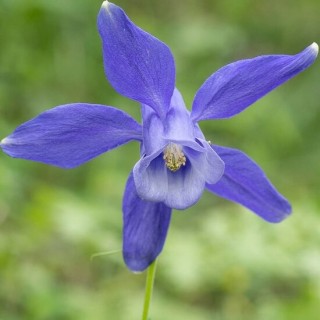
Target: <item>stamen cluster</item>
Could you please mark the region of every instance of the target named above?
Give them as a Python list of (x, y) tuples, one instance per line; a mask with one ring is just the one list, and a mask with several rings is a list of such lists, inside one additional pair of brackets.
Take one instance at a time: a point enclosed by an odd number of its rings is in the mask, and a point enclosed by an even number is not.
[(181, 166), (185, 166), (186, 162), (186, 158), (182, 150), (181, 146), (173, 143), (169, 143), (164, 152), (163, 158), (168, 169), (171, 171), (175, 172), (180, 169)]

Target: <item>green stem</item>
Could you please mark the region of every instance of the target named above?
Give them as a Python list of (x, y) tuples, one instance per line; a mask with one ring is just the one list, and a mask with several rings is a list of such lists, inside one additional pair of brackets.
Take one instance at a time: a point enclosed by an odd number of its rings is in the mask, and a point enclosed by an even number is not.
[(156, 261), (158, 260), (155, 260), (149, 267), (147, 271), (147, 275), (145, 293), (144, 305), (143, 309), (142, 320), (148, 320), (149, 309), (152, 295), (154, 282), (155, 277), (156, 265)]

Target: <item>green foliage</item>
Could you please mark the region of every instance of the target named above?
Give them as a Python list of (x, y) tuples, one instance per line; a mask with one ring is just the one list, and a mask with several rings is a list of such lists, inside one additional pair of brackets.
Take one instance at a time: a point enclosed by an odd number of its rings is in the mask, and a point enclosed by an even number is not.
[[(208, 139), (216, 143), (242, 149), (254, 158), (265, 170), (276, 186), (293, 202), (294, 215), (279, 225), (269, 225), (241, 207), (208, 194), (194, 207), (184, 212), (175, 212), (167, 243), (159, 262), (154, 299), (151, 308), (152, 319), (199, 320), (250, 320), (317, 319), (320, 299), (319, 208), (320, 148), (319, 61), (313, 67), (260, 101), (236, 118), (217, 122), (205, 122), (201, 125)], [(83, 320), (92, 319), (139, 319), (144, 294), (144, 275), (134, 275), (126, 270), (120, 253), (90, 259), (94, 253), (121, 249), (121, 198), (127, 175), (139, 156), (138, 146), (133, 143), (100, 157), (77, 169), (67, 171), (35, 163), (11, 159), (4, 154), (0, 156), (0, 320), (41, 319)], [(104, 77), (100, 44), (95, 22), (101, 2), (85, 0), (70, 1), (2, 0), (0, 7), (0, 136), (5, 137), (20, 123), (53, 106), (70, 102), (93, 102), (120, 107), (138, 119), (140, 110), (137, 105), (114, 92)], [(120, 0), (116, 3), (121, 5), (136, 23), (169, 44), (175, 56), (177, 65), (177, 84), (189, 106), (198, 87), (217, 68), (234, 60), (270, 53), (296, 53), (314, 41), (318, 41), (318, 15), (320, 4), (317, 0), (267, 1), (239, 0), (134, 1)]]

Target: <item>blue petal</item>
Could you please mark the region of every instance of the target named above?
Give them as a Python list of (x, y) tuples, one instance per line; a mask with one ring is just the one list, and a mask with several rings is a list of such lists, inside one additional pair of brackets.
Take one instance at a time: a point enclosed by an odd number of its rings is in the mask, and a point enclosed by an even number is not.
[(172, 172), (168, 170), (168, 190), (166, 198), (164, 203), (168, 206), (179, 210), (183, 210), (193, 205), (198, 202), (202, 195), (205, 187), (205, 179), (198, 172), (193, 165), (192, 165), (188, 161), (185, 166), (181, 168), (176, 172)]
[(124, 222), (123, 237), (123, 254), (125, 262), (129, 269), (135, 272), (140, 272), (144, 270), (155, 260), (162, 250), (164, 245), (171, 217), (171, 209), (164, 205), (164, 203), (143, 201), (137, 194), (133, 178), (131, 173), (128, 179), (124, 195), (123, 204), (123, 218)]
[(208, 190), (226, 199), (239, 203), (248, 208), (264, 219), (269, 222), (279, 222), (288, 216), (291, 212), (291, 207), (288, 201), (275, 189), (259, 166), (251, 159), (239, 150), (218, 146), (214, 146), (215, 150), (225, 163), (225, 171), (223, 177), (215, 184), (206, 184)]
[(112, 85), (120, 94), (133, 99), (150, 106), (163, 118), (169, 106), (171, 97), (174, 89), (175, 77), (175, 69), (174, 60), (169, 48), (163, 43), (156, 38), (139, 28), (129, 19), (121, 8), (105, 0), (98, 15), (98, 28), (102, 40), (103, 48), (104, 68), (108, 79)]
[(171, 108), (182, 107), (185, 109), (186, 109), (186, 107), (182, 96), (180, 92), (177, 88), (175, 88), (173, 94), (171, 98), (171, 100), (170, 104)]
[(142, 136), (141, 127), (135, 120), (125, 113), (115, 108), (99, 105), (77, 103), (75, 104), (63, 105), (49, 110), (41, 114), (35, 118), (21, 125), (10, 135), (6, 138), (2, 140), (0, 145), (4, 152), (13, 157), (42, 162), (64, 168), (73, 168), (109, 150), (117, 147), (131, 140), (141, 140)]
[(164, 162), (162, 154), (162, 150), (159, 151), (149, 156), (146, 156), (139, 160), (136, 164), (133, 169), (133, 174), (137, 191), (140, 197), (146, 201), (163, 202), (165, 201), (168, 192), (167, 169)]
[(165, 146), (166, 142), (164, 139), (164, 124), (155, 111), (146, 105), (142, 105), (142, 114), (143, 136), (143, 143), (141, 153), (142, 155), (145, 154), (149, 155), (152, 154)]
[(220, 69), (206, 80), (204, 84), (199, 89), (195, 97), (191, 116), (194, 121), (209, 119), (219, 119), (231, 117), (239, 113), (256, 101), (275, 88), (291, 78), (311, 65), (317, 57), (318, 51), (318, 45), (314, 43), (297, 55), (275, 55), (261, 56), (251, 59), (239, 61), (228, 65)]
[(213, 184), (220, 180), (224, 172), (225, 165), (223, 161), (220, 157), (210, 146), (207, 141), (201, 141), (202, 144), (206, 151), (201, 153), (195, 151), (190, 148), (185, 148), (185, 152), (188, 159), (192, 164), (194, 168), (198, 173), (203, 178), (206, 183)]
[(177, 140), (175, 141), (182, 140), (187, 140), (194, 141), (195, 138), (194, 133), (194, 129), (195, 125), (190, 118), (190, 113), (187, 109), (180, 93), (177, 89), (175, 89), (171, 100), (170, 107), (165, 119), (164, 124), (164, 131), (166, 139), (170, 141)]
[(157, 113), (152, 109), (146, 105), (142, 105), (143, 133), (143, 147), (142, 154), (150, 155), (151, 154), (162, 148), (171, 141), (187, 145), (191, 144), (191, 145), (195, 146), (194, 139), (195, 124), (191, 121), (189, 112), (186, 108), (182, 97), (179, 91), (175, 89), (170, 102), (170, 108), (168, 111), (164, 120), (160, 119)]
[(170, 171), (165, 164), (161, 150), (149, 156), (142, 158), (135, 166), (133, 170), (134, 178), (138, 194), (143, 199), (150, 201), (162, 202), (171, 208), (182, 210), (194, 205), (200, 198), (207, 182), (215, 183), (221, 178), (224, 168), (224, 163), (216, 153), (210, 151), (203, 147), (200, 153), (197, 149), (184, 146), (183, 151), (188, 159), (185, 165), (175, 172)]

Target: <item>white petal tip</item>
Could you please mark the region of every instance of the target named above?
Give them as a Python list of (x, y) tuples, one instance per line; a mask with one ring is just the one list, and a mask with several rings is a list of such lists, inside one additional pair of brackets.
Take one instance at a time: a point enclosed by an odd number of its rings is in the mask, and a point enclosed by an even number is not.
[(317, 56), (319, 51), (319, 47), (317, 43), (315, 42), (314, 42), (308, 47), (314, 52), (315, 56)]
[(8, 139), (6, 138), (5, 138), (0, 141), (0, 145), (5, 145)]
[(9, 137), (6, 137), (0, 141), (0, 145), (1, 147), (7, 145), (7, 146), (10, 145), (15, 144), (14, 140), (13, 139)]
[(102, 7), (106, 8), (107, 9), (109, 5), (109, 2), (106, 0), (102, 3)]

